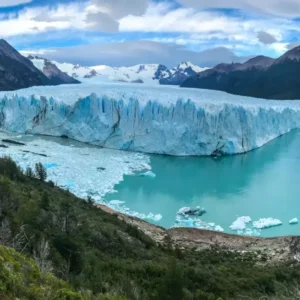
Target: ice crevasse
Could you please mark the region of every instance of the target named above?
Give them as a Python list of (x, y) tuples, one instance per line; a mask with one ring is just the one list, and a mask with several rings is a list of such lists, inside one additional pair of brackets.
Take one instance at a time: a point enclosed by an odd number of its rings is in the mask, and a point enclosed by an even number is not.
[(137, 85), (115, 84), (96, 85), (86, 84), (87, 85), (51, 87), (38, 87), (21, 90), (14, 92), (0, 92), (0, 128), (13, 132), (59, 136), (65, 136), (80, 141), (108, 148), (151, 153), (183, 156), (194, 155), (217, 155), (243, 153), (262, 146), (271, 140), (296, 128), (300, 127), (300, 101), (274, 101), (236, 96), (217, 91), (181, 89), (177, 87), (141, 87)]

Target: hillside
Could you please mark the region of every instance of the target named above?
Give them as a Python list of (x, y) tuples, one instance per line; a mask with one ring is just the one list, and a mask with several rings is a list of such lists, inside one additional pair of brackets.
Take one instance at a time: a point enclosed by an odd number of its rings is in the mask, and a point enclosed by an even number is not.
[[(36, 174), (31, 169), (26, 170), (26, 175), (8, 158), (0, 159), (0, 201), (1, 205), (0, 216), (0, 244), (15, 248), (28, 256), (34, 257), (39, 264), (40, 270), (49, 271), (61, 279), (67, 281), (72, 291), (80, 291), (83, 298), (73, 297), (42, 298), (46, 299), (66, 299), (70, 300), (85, 299), (150, 299), (165, 300), (197, 299), (201, 300), (258, 299), (263, 296), (272, 299), (296, 299), (296, 284), (300, 284), (300, 267), (292, 256), (287, 255), (285, 259), (272, 262), (264, 252), (263, 247), (270, 249), (273, 257), (277, 252), (265, 240), (251, 239), (253, 246), (251, 251), (239, 251), (231, 246), (237, 242), (235, 237), (211, 232), (191, 231), (182, 229), (167, 231), (136, 219), (127, 220), (123, 217), (96, 207), (91, 199), (85, 201), (77, 198), (67, 191), (59, 189), (51, 182), (47, 183), (43, 182), (46, 176), (42, 167), (38, 165)], [(272, 245), (282, 244), (281, 254), (287, 253), (288, 246), (294, 251), (298, 252), (299, 238), (275, 240)], [(10, 257), (2, 258), (0, 253), (0, 262), (10, 266), (6, 275), (0, 275), (0, 286), (10, 276), (24, 276), (19, 274), (23, 270), (12, 268), (9, 264)], [(10, 299), (13, 291), (1, 287), (2, 298)], [(193, 240), (201, 244), (213, 239), (217, 239), (208, 247), (197, 247)], [(247, 249), (248, 238), (238, 237), (239, 242)], [(161, 233), (159, 242), (152, 234), (151, 230)], [(19, 299), (42, 299), (24, 294)], [(45, 250), (45, 242), (49, 243), (49, 256)], [(119, 295), (119, 298), (111, 298), (112, 295)], [(58, 286), (66, 284), (59, 281)], [(222, 239), (228, 243), (219, 243)], [(17, 260), (24, 260), (19, 255)], [(13, 286), (14, 292), (18, 286)]]
[(49, 273), (42, 273), (34, 261), (18, 253), (13, 249), (2, 246), (0, 246), (0, 299), (6, 300), (23, 299), (67, 299), (66, 297), (71, 300), (83, 300), (83, 296), (78, 293), (73, 292), (69, 287), (67, 283), (57, 278)]
[(276, 99), (280, 100), (293, 99), (300, 99), (300, 79), (299, 75), (300, 65), (300, 46), (289, 51), (279, 58), (275, 60), (271, 58), (260, 56), (254, 58), (243, 64), (225, 64), (219, 65), (212, 69), (188, 78), (181, 86), (183, 87), (209, 89), (224, 91), (233, 94), (269, 99)]

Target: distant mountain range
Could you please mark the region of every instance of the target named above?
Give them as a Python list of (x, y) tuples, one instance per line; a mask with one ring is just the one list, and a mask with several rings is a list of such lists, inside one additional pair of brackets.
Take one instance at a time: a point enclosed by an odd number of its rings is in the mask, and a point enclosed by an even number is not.
[(270, 99), (278, 99), (282, 100), (291, 99), (300, 99), (300, 47), (296, 47), (283, 55), (277, 59), (273, 59), (265, 56), (257, 56), (242, 64), (220, 64), (213, 68), (192, 76), (182, 83), (182, 87), (198, 88), (224, 91), (230, 93), (239, 95)]
[(36, 56), (27, 56), (32, 61), (34, 65), (45, 73), (44, 69), (47, 70), (45, 67), (45, 63), (50, 63), (56, 66), (56, 68), (70, 76), (81, 81), (91, 80), (92, 79), (96, 81), (104, 81), (136, 83), (157, 84), (164, 84), (179, 85), (189, 77), (207, 69), (208, 68), (201, 68), (188, 62), (182, 63), (175, 68), (169, 69), (166, 66), (158, 64), (142, 64), (129, 67), (120, 67), (118, 68), (105, 65), (100, 65), (92, 67), (84, 67), (79, 65), (75, 65), (67, 63), (61, 63), (54, 61), (49, 62), (47, 59)]

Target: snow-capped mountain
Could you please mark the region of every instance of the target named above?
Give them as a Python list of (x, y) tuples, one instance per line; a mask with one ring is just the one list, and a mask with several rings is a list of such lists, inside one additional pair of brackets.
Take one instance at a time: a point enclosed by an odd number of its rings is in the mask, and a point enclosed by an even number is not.
[(157, 64), (142, 64), (129, 67), (125, 67), (115, 68), (103, 65), (95, 66), (91, 68), (97, 71), (99, 77), (103, 80), (125, 82), (140, 83), (144, 83), (151, 84), (156, 83), (158, 84), (160, 79), (165, 75), (164, 73), (167, 67)]
[(93, 69), (89, 67), (85, 67), (77, 64), (76, 65), (68, 63), (61, 63), (54, 61), (51, 62), (56, 65), (62, 72), (66, 73), (70, 76), (81, 81), (84, 79), (88, 79), (93, 78), (97, 76), (97, 72)]
[[(81, 81), (91, 80), (95, 81), (123, 82), (134, 83), (157, 84), (166, 84), (179, 85), (190, 76), (194, 75), (207, 69), (205, 68), (201, 68), (188, 62), (182, 63), (173, 69), (169, 69), (165, 66), (160, 64), (141, 64), (129, 67), (113, 67), (105, 65), (99, 65), (91, 67), (86, 67), (78, 65), (74, 65), (69, 63), (60, 63), (55, 61), (51, 61), (58, 69), (70, 76)], [(44, 58), (33, 56), (28, 56), (39, 69), (43, 68), (44, 62)]]
[(202, 68), (193, 64), (189, 62), (183, 62), (176, 67), (170, 70), (166, 70), (166, 75), (160, 80), (160, 84), (169, 85), (179, 85), (181, 84), (188, 78), (195, 75), (208, 69), (209, 68)]
[(48, 60), (44, 58), (39, 57), (30, 55), (28, 57), (36, 68), (38, 69), (50, 80), (52, 84), (59, 84), (63, 83), (68, 84), (73, 84), (80, 83), (80, 82), (71, 76), (59, 69), (55, 64)]

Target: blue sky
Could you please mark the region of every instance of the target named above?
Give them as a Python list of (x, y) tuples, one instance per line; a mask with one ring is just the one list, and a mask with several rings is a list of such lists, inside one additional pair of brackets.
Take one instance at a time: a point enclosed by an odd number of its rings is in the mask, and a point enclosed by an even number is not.
[(210, 66), (215, 63), (237, 61), (253, 55), (265, 55), (277, 57), (292, 47), (298, 45), (300, 26), (300, 0), (294, 0), (31, 0), (0, 0), (0, 35), (24, 54), (35, 53), (57, 60), (88, 65), (109, 64), (118, 66), (139, 63), (157, 63), (176, 64), (183, 60), (189, 60), (202, 66)]

